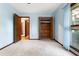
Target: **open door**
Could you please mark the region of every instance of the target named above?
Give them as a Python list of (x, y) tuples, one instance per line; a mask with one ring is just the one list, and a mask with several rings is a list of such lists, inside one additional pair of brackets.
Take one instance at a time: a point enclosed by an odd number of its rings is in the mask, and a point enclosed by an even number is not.
[(30, 39), (30, 33), (29, 35), (30, 29), (30, 22), (28, 17), (28, 20), (25, 21), (25, 35), (26, 39)]
[(21, 40), (22, 29), (21, 28), (22, 24), (21, 23), (21, 17), (20, 17), (16, 15), (14, 15), (14, 42), (16, 42), (20, 40)]

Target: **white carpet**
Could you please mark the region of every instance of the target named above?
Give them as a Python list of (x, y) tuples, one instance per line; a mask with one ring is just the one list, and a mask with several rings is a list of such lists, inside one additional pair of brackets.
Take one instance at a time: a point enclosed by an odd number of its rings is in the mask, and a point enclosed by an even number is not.
[(20, 41), (11, 45), (7, 47), (2, 50), (0, 50), (0, 55), (3, 56), (75, 56), (73, 54), (66, 50), (60, 45), (56, 42), (55, 41), (47, 40), (23, 40), (21, 41)]

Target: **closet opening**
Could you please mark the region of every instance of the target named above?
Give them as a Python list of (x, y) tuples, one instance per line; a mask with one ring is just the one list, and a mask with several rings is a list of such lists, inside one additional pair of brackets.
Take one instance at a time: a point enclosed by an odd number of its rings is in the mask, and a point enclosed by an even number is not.
[(53, 28), (54, 30), (53, 23), (53, 17), (39, 17), (39, 39), (53, 39)]

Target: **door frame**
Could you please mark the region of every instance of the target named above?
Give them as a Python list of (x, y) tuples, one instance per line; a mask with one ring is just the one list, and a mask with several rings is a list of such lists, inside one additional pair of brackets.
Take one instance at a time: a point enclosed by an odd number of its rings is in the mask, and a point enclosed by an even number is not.
[(15, 43), (15, 19), (14, 21), (16, 14), (13, 14), (13, 43)]
[(29, 41), (30, 39), (30, 17), (28, 16), (19, 16), (22, 18), (29, 18)]
[[(50, 19), (51, 17), (51, 26), (52, 28), (51, 29), (52, 33), (50, 33), (51, 35), (50, 39), (54, 39), (54, 17), (53, 16), (49, 16)], [(38, 28), (39, 34), (38, 38), (39, 36), (39, 41), (41, 39), (40, 36), (40, 17), (48, 17), (46, 16), (41, 16), (37, 19), (39, 19), (38, 24)], [(52, 36), (53, 36), (53, 37), (52, 38)]]
[[(17, 13), (13, 14), (13, 43), (16, 43), (15, 38), (15, 16), (19, 16), (16, 14)], [(25, 18), (29, 18), (29, 40), (30, 38), (30, 17), (28, 16), (20, 16), (18, 17)]]
[[(23, 17), (22, 18), (29, 18), (29, 40), (30, 40), (30, 17), (29, 16)], [(26, 27), (26, 24), (25, 24), (25, 27)], [(25, 30), (25, 32), (27, 31)], [(25, 22), (26, 23), (26, 21)], [(25, 29), (27, 29), (25, 28)]]
[(22, 18), (29, 18), (29, 41), (30, 39), (30, 17), (28, 16), (19, 16)]

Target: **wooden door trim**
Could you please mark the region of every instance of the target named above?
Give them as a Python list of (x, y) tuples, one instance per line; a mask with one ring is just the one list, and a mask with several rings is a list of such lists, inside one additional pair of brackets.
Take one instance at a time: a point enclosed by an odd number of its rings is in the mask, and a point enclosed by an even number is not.
[[(55, 34), (53, 32), (55, 31), (53, 30), (54, 28), (54, 23), (53, 25), (54, 20), (52, 16), (50, 17), (51, 19), (51, 31), (52, 31), (50, 39), (54, 39), (53, 38), (52, 36)], [(38, 24), (39, 28), (38, 32), (39, 30), (39, 41), (41, 39), (40, 36), (40, 18), (44, 17), (42, 16), (41, 16), (37, 19), (39, 19), (39, 23)], [(53, 27), (53, 28), (52, 28), (52, 27)]]
[[(28, 21), (29, 21), (29, 23), (27, 25), (27, 20), (25, 20), (25, 36), (27, 36), (26, 32), (27, 32), (29, 36), (29, 40), (30, 38), (30, 17)], [(28, 25), (28, 30), (27, 28)]]
[(28, 16), (19, 16), (22, 18), (29, 18), (30, 21), (30, 17)]
[(19, 16), (22, 18), (29, 18), (29, 41), (30, 39), (30, 17), (28, 16)]
[[(13, 43), (17, 42), (15, 40), (15, 16), (19, 16), (16, 14), (14, 14), (13, 17)], [(29, 18), (29, 37), (30, 35), (30, 17), (28, 16), (20, 16), (18, 17), (25, 18)], [(30, 40), (30, 37), (29, 38)]]
[(40, 17), (43, 17), (41, 16), (38, 18), (39, 22), (39, 41), (40, 39)]
[(14, 14), (13, 17), (13, 42), (15, 43), (16, 42), (15, 39), (15, 16), (19, 16), (16, 14)]
[(52, 31), (51, 35), (51, 39), (53, 39), (54, 31), (54, 21), (53, 17), (49, 17), (51, 18), (50, 23), (51, 21), (51, 33)]
[(13, 17), (13, 43), (17, 42), (15, 40), (15, 16), (19, 16), (16, 14), (14, 14)]

